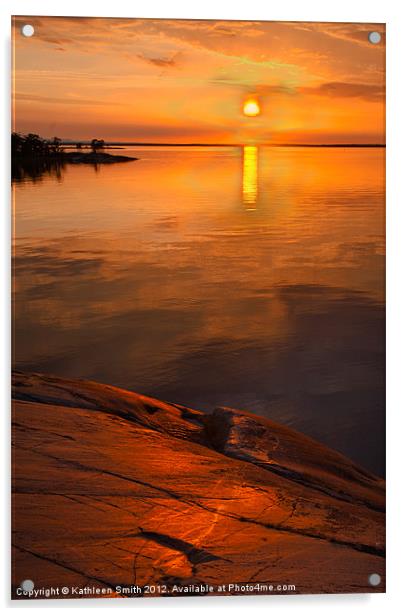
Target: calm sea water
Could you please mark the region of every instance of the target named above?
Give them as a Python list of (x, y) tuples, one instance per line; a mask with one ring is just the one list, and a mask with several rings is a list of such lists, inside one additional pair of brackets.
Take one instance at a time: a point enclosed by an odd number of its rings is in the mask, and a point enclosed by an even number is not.
[(384, 473), (384, 149), (377, 148), (247, 148), (185, 147), (144, 147), (121, 152), (139, 157), (137, 161), (104, 166), (68, 165), (61, 173), (15, 183), (14, 338), (14, 364), (19, 369), (97, 380), (208, 411), (219, 405), (247, 409), (300, 430), (332, 446), (377, 473)]

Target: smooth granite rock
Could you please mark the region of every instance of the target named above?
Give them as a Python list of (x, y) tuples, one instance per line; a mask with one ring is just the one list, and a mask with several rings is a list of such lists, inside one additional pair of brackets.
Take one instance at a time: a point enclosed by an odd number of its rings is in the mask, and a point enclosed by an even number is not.
[[(293, 430), (247, 412), (220, 407), (210, 414), (96, 383), (35, 374), (14, 373), (13, 390), (13, 596), (23, 580), (32, 579), (37, 587), (85, 587), (108, 589), (108, 596), (122, 596), (115, 587), (159, 585), (154, 594), (164, 594), (165, 587), (173, 594), (181, 594), (177, 587), (213, 586), (212, 594), (242, 594), (228, 584), (273, 584), (271, 594), (385, 592), (384, 529), (384, 483), (343, 456)], [(381, 576), (381, 584), (371, 588), (368, 579), (374, 572)], [(294, 585), (296, 589), (280, 590), (278, 585)], [(217, 591), (219, 585), (226, 585), (226, 590)], [(138, 596), (134, 591), (123, 596)]]

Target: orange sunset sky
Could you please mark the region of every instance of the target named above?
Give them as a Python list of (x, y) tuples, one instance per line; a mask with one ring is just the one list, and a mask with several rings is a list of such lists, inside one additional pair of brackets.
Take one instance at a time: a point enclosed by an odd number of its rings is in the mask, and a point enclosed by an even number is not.
[[(33, 132), (48, 138), (57, 135), (63, 139), (86, 140), (94, 137), (112, 141), (162, 142), (170, 143), (384, 143), (385, 69), (384, 35), (380, 45), (371, 45), (366, 37), (372, 29), (384, 33), (384, 25), (368, 24), (258, 22), (40, 17), (15, 17), (14, 22), (14, 130), (24, 133)], [(242, 104), (249, 96), (258, 100), (262, 112), (257, 117), (245, 117)], [(25, 22), (35, 26), (33, 38), (24, 38), (19, 30)]]

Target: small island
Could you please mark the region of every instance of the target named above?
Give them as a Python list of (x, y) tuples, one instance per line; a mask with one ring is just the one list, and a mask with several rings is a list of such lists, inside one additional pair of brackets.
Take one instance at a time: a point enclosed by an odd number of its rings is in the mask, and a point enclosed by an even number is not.
[(36, 134), (31, 133), (24, 135), (14, 132), (11, 137), (12, 165), (12, 178), (17, 180), (27, 177), (35, 179), (46, 173), (59, 171), (66, 163), (75, 164), (89, 164), (95, 166), (99, 165), (134, 161), (139, 159), (134, 157), (117, 154), (111, 154), (104, 151), (106, 145), (103, 139), (93, 139), (89, 144), (77, 143), (64, 143), (57, 136), (50, 140), (43, 138)]
[(122, 162), (127, 162), (131, 161), (138, 160), (137, 158), (123, 155), (118, 155), (101, 152), (64, 152), (63, 157), (64, 161), (73, 164), (106, 164)]

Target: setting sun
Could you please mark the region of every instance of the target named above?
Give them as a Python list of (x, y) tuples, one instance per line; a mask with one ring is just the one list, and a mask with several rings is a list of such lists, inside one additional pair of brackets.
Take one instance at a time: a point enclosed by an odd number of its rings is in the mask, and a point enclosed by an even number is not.
[(252, 117), (256, 116), (260, 114), (260, 107), (258, 102), (254, 99), (250, 99), (246, 101), (245, 102), (243, 106), (243, 111), (244, 115), (251, 117)]

